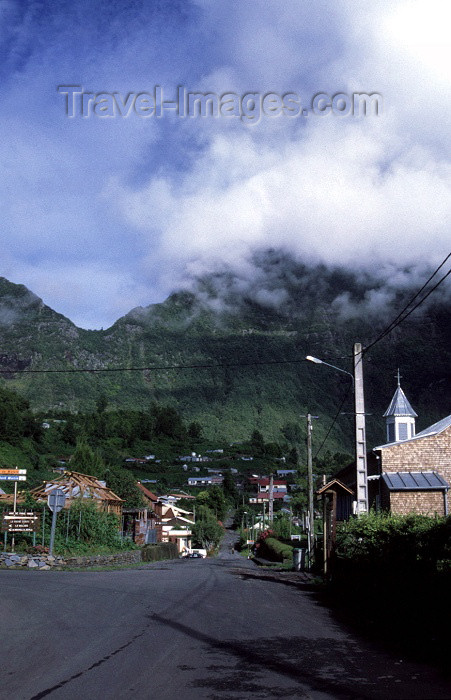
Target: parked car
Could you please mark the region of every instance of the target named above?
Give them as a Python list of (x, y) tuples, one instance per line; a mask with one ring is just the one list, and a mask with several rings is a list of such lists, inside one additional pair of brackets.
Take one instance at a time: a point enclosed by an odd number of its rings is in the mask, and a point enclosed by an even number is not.
[(188, 558), (203, 558), (202, 554), (198, 552), (193, 552), (188, 555)]

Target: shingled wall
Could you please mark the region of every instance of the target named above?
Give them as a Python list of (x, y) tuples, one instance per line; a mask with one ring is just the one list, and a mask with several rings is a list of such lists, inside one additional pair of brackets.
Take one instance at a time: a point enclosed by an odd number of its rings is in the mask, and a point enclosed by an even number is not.
[[(382, 472), (423, 471), (435, 471), (451, 486), (451, 426), (436, 435), (419, 438), (380, 449)], [(444, 515), (444, 499), (440, 492), (391, 492), (391, 512), (401, 513), (414, 512), (433, 515), (436, 511), (439, 515)], [(451, 511), (451, 494), (449, 489), (447, 497), (449, 514)]]

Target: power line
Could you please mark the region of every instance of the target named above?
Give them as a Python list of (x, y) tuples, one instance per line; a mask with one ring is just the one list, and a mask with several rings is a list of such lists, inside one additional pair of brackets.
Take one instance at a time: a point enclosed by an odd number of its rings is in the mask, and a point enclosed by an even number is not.
[(261, 361), (211, 364), (175, 365), (167, 365), (140, 367), (93, 368), (91, 369), (84, 368), (64, 369), (40, 369), (22, 370), (0, 369), (0, 374), (46, 374), (79, 373), (123, 372), (136, 372), (149, 371), (199, 369), (212, 369), (232, 367), (241, 367), (271, 365), (298, 364), (304, 364), (306, 359), (302, 358), (303, 359)]
[(349, 395), (351, 389), (349, 387), (335, 415), (327, 433), (320, 446), (314, 456), (315, 460), (322, 449), (328, 438), (336, 422), (345, 402)]
[(364, 349), (364, 354), (397, 327), (427, 299), (438, 286), (451, 274), (451, 269), (425, 294), (416, 305), (408, 311), (407, 310), (411, 305), (426, 288), (438, 272), (445, 264), (451, 256), (450, 252), (428, 279), (386, 328), (368, 345)]
[[(451, 256), (450, 252), (428, 279), (386, 328), (386, 329), (377, 336), (369, 345), (365, 347), (363, 353), (367, 352), (397, 327), (427, 299), (444, 281), (451, 273), (451, 268), (409, 311), (409, 306), (416, 300)], [(349, 389), (341, 403), (334, 417), (331, 425), (326, 435), (316, 453), (314, 458), (316, 458), (326, 442), (337, 420), (346, 399), (349, 394)], [(363, 361), (361, 356), (359, 362)]]

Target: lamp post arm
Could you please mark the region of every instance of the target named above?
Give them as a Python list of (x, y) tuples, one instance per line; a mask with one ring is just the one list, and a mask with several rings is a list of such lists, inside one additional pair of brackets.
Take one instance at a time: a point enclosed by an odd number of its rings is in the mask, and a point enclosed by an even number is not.
[[(313, 359), (313, 357), (311, 361), (313, 361), (319, 364), (323, 364), (334, 369), (338, 371), (346, 374), (351, 377), (353, 388), (354, 390), (355, 384), (354, 375), (351, 373), (343, 369), (333, 365), (323, 360)], [(310, 360), (310, 356), (307, 356), (309, 357), (305, 358)]]

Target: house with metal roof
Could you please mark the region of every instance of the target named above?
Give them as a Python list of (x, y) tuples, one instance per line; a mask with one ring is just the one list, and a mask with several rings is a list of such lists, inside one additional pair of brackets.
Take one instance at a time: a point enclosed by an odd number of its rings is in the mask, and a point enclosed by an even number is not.
[(450, 508), (450, 500), (449, 486), (451, 479), (451, 414), (418, 433), (414, 432), (416, 414), (400, 386), (398, 370), (398, 385), (389, 407), (385, 413), (387, 442), (373, 449), (378, 467), (376, 473), (369, 473), (368, 482), (370, 501), (392, 512), (405, 514), (412, 512), (430, 515), (448, 515)]
[[(381, 508), (393, 513), (404, 514), (413, 513), (444, 516), (450, 513), (451, 455), (451, 414), (417, 433), (415, 423), (417, 416), (401, 386), (398, 371), (398, 384), (389, 406), (384, 414), (387, 442), (376, 447), (367, 454), (369, 507), (377, 509)], [(336, 476), (349, 488), (356, 489), (356, 475), (355, 462), (341, 470)]]
[(448, 515), (451, 507), (449, 486), (451, 479), (451, 414), (425, 429), (405, 439), (399, 439), (400, 435), (395, 426), (396, 439), (373, 449), (378, 465), (377, 473), (368, 475), (370, 502), (395, 513), (405, 514), (413, 512), (428, 515)]

